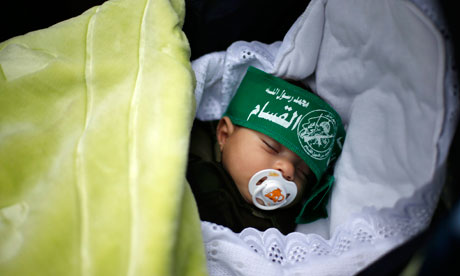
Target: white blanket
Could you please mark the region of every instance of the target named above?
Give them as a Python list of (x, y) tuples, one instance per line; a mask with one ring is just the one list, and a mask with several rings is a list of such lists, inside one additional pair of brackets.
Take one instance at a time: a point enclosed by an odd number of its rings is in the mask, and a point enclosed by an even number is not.
[[(257, 42), (236, 42), (225, 52), (213, 53), (192, 62), (198, 81), (196, 92), (198, 104), (197, 117), (201, 119), (216, 119), (221, 116), (248, 66), (254, 66), (280, 76), (304, 81), (339, 112), (347, 128), (347, 139), (335, 169), (336, 182), (332, 194), (329, 218), (306, 225), (299, 225), (297, 233), (285, 236), (271, 230), (264, 232), (247, 229), (238, 235), (210, 223), (203, 223), (204, 239), (208, 248), (208, 264), (211, 274), (224, 275), (229, 271), (237, 272), (241, 275), (275, 275), (308, 272), (312, 275), (351, 275), (388, 250), (406, 240), (426, 227), (430, 221), (444, 178), (444, 165), (457, 117), (458, 103), (446, 87), (446, 58), (444, 39), (431, 21), (412, 2), (397, 0), (313, 0), (282, 41), (268, 45)], [(248, 264), (245, 260), (249, 258), (256, 260)]]

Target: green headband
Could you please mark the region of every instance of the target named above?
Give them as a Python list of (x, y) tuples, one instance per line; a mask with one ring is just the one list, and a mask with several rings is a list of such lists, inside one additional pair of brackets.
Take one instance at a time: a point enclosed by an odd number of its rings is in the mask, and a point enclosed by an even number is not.
[[(324, 213), (328, 197), (327, 196), (333, 182), (333, 178), (323, 176), (335, 159), (339, 156), (345, 136), (345, 131), (340, 117), (335, 110), (324, 101), (312, 93), (277, 77), (273, 76), (253, 67), (249, 67), (247, 72), (224, 115), (229, 117), (234, 124), (249, 128), (268, 135), (291, 150), (304, 160), (313, 172), (318, 180), (314, 186), (300, 215), (296, 221), (302, 224), (328, 215)], [(322, 209), (321, 213), (311, 217), (304, 211), (313, 211), (307, 209)]]

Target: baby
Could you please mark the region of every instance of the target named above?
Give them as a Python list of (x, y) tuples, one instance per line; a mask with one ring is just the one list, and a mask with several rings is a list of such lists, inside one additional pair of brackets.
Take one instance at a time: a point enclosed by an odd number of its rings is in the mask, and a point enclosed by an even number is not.
[[(296, 223), (306, 223), (328, 216), (325, 207), (333, 180), (331, 169), (340, 152), (346, 135), (339, 115), (325, 102), (315, 95), (295, 85), (250, 66), (247, 72), (223, 117), (217, 122), (203, 122), (196, 120), (192, 132), (192, 139), (187, 172), (187, 177), (197, 202), (201, 219), (229, 227), (235, 232), (239, 232), (248, 227), (253, 227), (263, 231), (272, 227), (278, 228), (282, 233), (286, 234), (295, 230)], [(216, 152), (202, 150), (211, 147), (215, 144), (217, 148)]]

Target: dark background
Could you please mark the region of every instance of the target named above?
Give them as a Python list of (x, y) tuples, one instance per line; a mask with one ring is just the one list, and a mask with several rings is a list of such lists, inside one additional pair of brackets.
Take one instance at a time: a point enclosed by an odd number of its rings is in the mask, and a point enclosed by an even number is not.
[[(206, 53), (225, 49), (233, 42), (239, 40), (251, 41), (256, 40), (267, 43), (281, 40), (299, 15), (303, 12), (310, 1), (288, 0), (273, 1), (261, 0), (186, 0), (186, 18), (183, 30), (187, 34), (192, 50), (192, 60)], [(35, 30), (45, 28), (59, 22), (79, 15), (91, 7), (102, 4), (106, 0), (73, 0), (51, 1), (16, 0), (10, 1), (6, 0), (2, 5), (0, 15), (1, 24), (0, 33), (0, 41)]]

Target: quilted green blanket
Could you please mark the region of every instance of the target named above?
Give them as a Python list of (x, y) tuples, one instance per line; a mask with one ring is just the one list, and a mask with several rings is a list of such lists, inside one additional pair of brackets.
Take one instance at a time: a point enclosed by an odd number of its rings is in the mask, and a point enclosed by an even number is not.
[(8, 40), (0, 44), (0, 275), (206, 275), (206, 268), (198, 215), (193, 198), (185, 179), (185, 172), (189, 134), (194, 112), (194, 77), (189, 60), (189, 45), (181, 29), (184, 20), (185, 6), (183, 0), (113, 0), (87, 11), (81, 15), (50, 27)]

